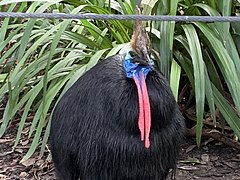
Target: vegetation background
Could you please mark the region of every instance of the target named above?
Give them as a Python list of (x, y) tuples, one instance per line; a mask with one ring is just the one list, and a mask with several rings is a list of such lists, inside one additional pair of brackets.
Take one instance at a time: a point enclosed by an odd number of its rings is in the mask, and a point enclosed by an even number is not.
[[(0, 93), (1, 101), (6, 103), (2, 109), (3, 113), (0, 123), (0, 136), (3, 136), (7, 128), (13, 123), (18, 126), (18, 132), (15, 139), (14, 148), (19, 142), (24, 128), (27, 122), (31, 124), (28, 136), (31, 142), (31, 146), (22, 161), (29, 159), (39, 146), (41, 156), (45, 150), (49, 134), (51, 112), (55, 104), (68, 88), (83, 74), (103, 59), (117, 53), (123, 53), (127, 51), (132, 33), (133, 21), (119, 21), (111, 20), (105, 21), (92, 19), (88, 20), (31, 19), (5, 18), (0, 20)], [(147, 22), (147, 30), (151, 39), (153, 48), (160, 55), (155, 57), (157, 67), (169, 80), (172, 90), (186, 118), (188, 128), (193, 128), (196, 135), (196, 143), (200, 146), (202, 131), (206, 127), (214, 129), (223, 134), (230, 132), (235, 132), (231, 138), (237, 140), (240, 136), (240, 60), (239, 56), (240, 46), (240, 23), (218, 22), (157, 22)], [(108, 14), (133, 14), (135, 1), (125, 0), (35, 0), (28, 1), (17, 0), (0, 0), (0, 10), (9, 12), (62, 13), (76, 14), (85, 13)], [(200, 16), (237, 16), (240, 9), (240, 0), (142, 0), (143, 13), (147, 15), (177, 15)]]

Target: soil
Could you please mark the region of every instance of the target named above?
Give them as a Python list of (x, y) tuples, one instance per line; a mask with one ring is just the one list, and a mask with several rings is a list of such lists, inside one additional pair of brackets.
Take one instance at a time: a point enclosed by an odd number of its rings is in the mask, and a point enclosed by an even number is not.
[[(206, 139), (203, 143), (202, 148), (197, 148), (193, 139), (189, 138), (188, 140), (186, 137), (186, 142), (183, 146), (182, 154), (178, 163), (176, 173), (176, 180), (193, 180), (197, 179), (204, 180), (240, 180), (240, 153), (239, 151), (211, 139)], [(45, 155), (41, 159), (38, 155), (39, 150), (28, 160), (24, 162), (20, 162), (29, 147), (31, 142), (27, 138), (27, 137), (23, 132), (22, 138), (19, 144), (13, 152), (12, 148), (17, 130), (13, 124), (6, 132), (4, 136), (0, 140), (0, 180), (26, 180), (33, 180), (37, 179), (42, 180), (55, 180), (54, 167), (49, 157), (48, 159), (49, 152), (47, 149)], [(29, 130), (26, 127), (25, 131)]]

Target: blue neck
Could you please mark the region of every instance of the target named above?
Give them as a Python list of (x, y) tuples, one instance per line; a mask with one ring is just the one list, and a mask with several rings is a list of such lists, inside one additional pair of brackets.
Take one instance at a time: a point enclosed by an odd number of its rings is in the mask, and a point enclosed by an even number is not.
[(139, 80), (139, 73), (142, 72), (143, 72), (145, 78), (145, 80), (147, 75), (152, 69), (152, 65), (153, 67), (154, 63), (152, 59), (150, 59), (150, 64), (148, 66), (139, 64), (140, 63), (133, 63), (131, 60), (133, 59), (130, 54), (129, 52), (128, 52), (125, 57), (124, 62), (124, 66), (126, 73), (126, 74), (128, 78), (132, 78), (136, 75)]

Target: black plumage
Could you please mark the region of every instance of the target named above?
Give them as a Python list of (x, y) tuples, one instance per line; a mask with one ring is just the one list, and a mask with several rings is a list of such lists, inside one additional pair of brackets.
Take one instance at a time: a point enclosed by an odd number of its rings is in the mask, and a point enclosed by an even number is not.
[[(150, 147), (146, 148), (140, 138), (140, 132), (138, 126), (138, 115), (139, 111), (137, 87), (132, 78), (127, 78), (123, 63), (125, 55), (115, 55), (99, 63), (80, 78), (75, 83), (63, 96), (56, 106), (52, 116), (52, 120), (50, 136), (51, 151), (58, 178), (62, 180), (164, 180), (171, 169), (175, 168), (183, 136), (184, 124), (182, 115), (166, 80), (162, 74), (155, 69), (149, 72), (147, 76), (146, 81), (150, 102), (151, 112), (151, 118)], [(135, 52), (139, 59), (142, 57), (136, 50)]]

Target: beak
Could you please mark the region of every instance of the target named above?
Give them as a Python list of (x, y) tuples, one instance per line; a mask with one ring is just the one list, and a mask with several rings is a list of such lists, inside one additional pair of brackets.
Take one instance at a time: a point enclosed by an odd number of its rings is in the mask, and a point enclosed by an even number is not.
[(150, 57), (147, 53), (146, 57), (146, 61), (149, 65), (150, 63)]
[(134, 63), (138, 63), (142, 65), (148, 66), (150, 65), (151, 67), (151, 62), (150, 55), (146, 54), (144, 54), (141, 58), (135, 51), (131, 51), (129, 52), (132, 58), (132, 62)]
[(146, 54), (144, 58), (140, 60), (140, 64), (144, 65), (149, 66), (151, 67), (152, 65), (150, 55)]

